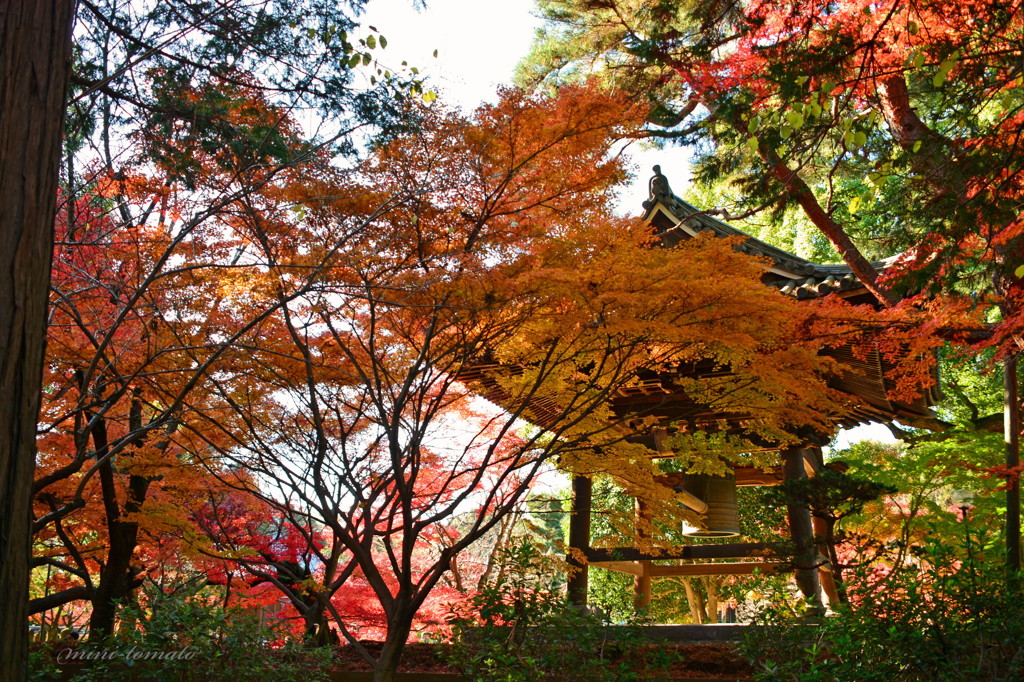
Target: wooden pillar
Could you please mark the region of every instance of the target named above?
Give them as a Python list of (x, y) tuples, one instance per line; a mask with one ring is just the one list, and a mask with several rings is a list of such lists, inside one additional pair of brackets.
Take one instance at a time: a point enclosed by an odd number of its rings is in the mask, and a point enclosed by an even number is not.
[(569, 553), (567, 559), (570, 568), (567, 586), (568, 601), (571, 605), (586, 606), (588, 591), (588, 565), (583, 556), (590, 546), (590, 532), (592, 501), (592, 478), (584, 476), (576, 475), (572, 481), (572, 507), (569, 523)]
[[(822, 592), (830, 605), (837, 605), (840, 601), (837, 585), (832, 572), (832, 566), (827, 558), (829, 550), (825, 545), (826, 529), (827, 521), (812, 515), (812, 526), (816, 549), (816, 561), (823, 562), (818, 571), (818, 578)], [(810, 475), (816, 475), (823, 468), (824, 464), (821, 448), (815, 445), (805, 448), (805, 471)]]
[[(652, 579), (650, 573), (651, 560), (640, 560), (639, 564), (642, 572), (634, 578), (634, 607), (636, 611), (645, 610), (650, 606), (652, 594)], [(636, 536), (639, 541), (646, 537), (641, 525), (649, 520), (649, 513), (647, 506), (642, 500), (636, 499)]]
[[(1020, 431), (1017, 360), (1015, 356), (1006, 359), (1004, 365), (1004, 434), (1006, 466), (1011, 469), (1019, 465), (1019, 437)], [(1019, 589), (1019, 575), (1021, 568), (1021, 541), (1020, 488), (1019, 477), (1015, 476), (1009, 480), (1006, 495), (1007, 508), (1005, 522), (1006, 544), (1006, 565), (1008, 586), (1013, 592)]]
[(645, 560), (640, 562), (643, 572), (640, 576), (635, 576), (635, 592), (634, 605), (637, 612), (648, 609), (650, 605), (652, 597), (652, 579), (650, 575), (650, 560)]
[[(787, 506), (787, 518), (795, 548), (794, 559), (796, 584), (807, 601), (810, 614), (820, 614), (824, 612), (818, 575), (817, 560), (817, 552), (814, 541), (814, 532), (810, 510), (802, 506), (791, 504)], [(805, 462), (813, 459), (814, 453), (809, 449), (815, 446), (809, 446), (804, 448), (792, 448), (781, 451), (785, 480), (794, 480), (807, 477)]]

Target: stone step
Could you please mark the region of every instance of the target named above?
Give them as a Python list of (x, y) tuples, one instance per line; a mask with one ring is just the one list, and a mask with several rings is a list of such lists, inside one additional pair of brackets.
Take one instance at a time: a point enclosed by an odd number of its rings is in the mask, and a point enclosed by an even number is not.
[(734, 642), (742, 640), (744, 633), (749, 632), (752, 625), (730, 623), (728, 624), (702, 624), (696, 625), (690, 624), (631, 626), (608, 626), (608, 630), (612, 631), (621, 630), (625, 636), (629, 633), (635, 633), (644, 638), (654, 641), (683, 642), (688, 643), (715, 642)]

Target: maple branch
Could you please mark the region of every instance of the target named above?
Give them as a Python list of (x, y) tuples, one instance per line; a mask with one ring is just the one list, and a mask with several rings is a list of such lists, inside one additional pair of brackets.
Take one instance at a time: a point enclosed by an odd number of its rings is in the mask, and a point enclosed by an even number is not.
[(84, 586), (76, 586), (64, 590), (41, 597), (29, 599), (29, 615), (35, 615), (71, 602), (81, 600), (86, 600), (90, 598), (92, 594), (92, 590), (88, 587)]
[(777, 153), (765, 142), (758, 141), (758, 151), (774, 176), (783, 184), (790, 196), (803, 208), (804, 212), (811, 221), (826, 237), (836, 249), (853, 273), (868, 290), (882, 303), (889, 306), (895, 305), (898, 301), (897, 297), (888, 289), (878, 283), (878, 272), (874, 267), (863, 255), (843, 228), (819, 204), (811, 189), (796, 171), (790, 169)]
[(33, 533), (37, 533), (46, 528), (49, 523), (62, 519), (73, 512), (86, 506), (86, 502), (84, 498), (79, 496), (74, 498), (69, 502), (65, 503), (59, 508), (34, 520), (32, 529)]
[(31, 561), (32, 568), (36, 568), (44, 566), (49, 566), (78, 577), (84, 581), (88, 580), (89, 575), (88, 571), (81, 568), (77, 568), (52, 557), (47, 557), (33, 557)]

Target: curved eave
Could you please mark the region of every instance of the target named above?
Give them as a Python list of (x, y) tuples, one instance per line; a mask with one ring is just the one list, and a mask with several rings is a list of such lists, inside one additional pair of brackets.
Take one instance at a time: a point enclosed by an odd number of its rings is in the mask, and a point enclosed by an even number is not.
[[(744, 240), (739, 248), (743, 252), (766, 258), (770, 263), (765, 269), (764, 283), (789, 296), (802, 300), (833, 294), (846, 298), (867, 297), (866, 302), (875, 302), (874, 298), (845, 264), (818, 264), (768, 244), (700, 210), (676, 196), (671, 195), (654, 197), (643, 203), (645, 210), (642, 219), (652, 226), (665, 246), (671, 246), (702, 233), (709, 232), (724, 237), (738, 237)], [(872, 262), (875, 269), (884, 270), (894, 259)]]
[[(664, 246), (670, 247), (682, 241), (707, 232), (723, 237), (737, 237), (743, 240), (739, 251), (766, 258), (769, 262), (762, 277), (762, 283), (798, 300), (813, 299), (833, 294), (855, 303), (880, 304), (845, 264), (818, 264), (768, 244), (700, 210), (672, 193), (658, 167), (651, 184), (652, 195), (644, 204), (643, 220), (650, 225)], [(848, 369), (829, 380), (830, 386), (856, 398), (857, 403), (837, 425), (847, 427), (872, 422), (903, 420), (907, 423), (935, 418), (931, 408), (941, 399), (936, 388), (925, 389), (917, 398), (906, 401), (896, 401), (889, 398), (893, 383), (888, 377), (895, 367), (874, 349), (865, 354), (855, 354), (849, 346), (827, 351)], [(885, 270), (896, 258), (872, 262), (877, 271)], [(659, 179), (664, 183), (659, 187), (654, 181)]]

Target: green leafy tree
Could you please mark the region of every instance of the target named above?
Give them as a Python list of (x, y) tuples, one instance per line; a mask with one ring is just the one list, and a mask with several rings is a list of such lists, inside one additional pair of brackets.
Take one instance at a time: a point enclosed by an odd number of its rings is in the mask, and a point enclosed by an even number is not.
[[(1024, 158), (1014, 140), (1023, 93), (1013, 49), (1020, 23), (1019, 9), (994, 2), (947, 3), (894, 0), (869, 6), (844, 1), (825, 8), (813, 2), (724, 4), (713, 0), (609, 0), (600, 4), (578, 0), (544, 0), (538, 5), (549, 22), (519, 78), (560, 83), (598, 67), (612, 84), (651, 103), (651, 135), (692, 145), (697, 153), (697, 180), (712, 183), (728, 181), (741, 193), (739, 208), (743, 212), (799, 210), (821, 231), (858, 276), (883, 301), (895, 302), (903, 291), (965, 292), (985, 288), (1001, 297), (1004, 332), (1013, 330), (1017, 227), (1017, 169)], [(871, 252), (889, 254), (911, 248), (900, 278), (882, 281), (858, 244), (873, 240)]]
[(843, 580), (843, 564), (836, 548), (841, 536), (836, 528), (846, 518), (862, 511), (866, 504), (884, 495), (896, 492), (896, 488), (864, 478), (851, 475), (834, 467), (827, 467), (814, 476), (786, 481), (771, 490), (779, 506), (789, 504), (809, 508), (813, 516), (822, 521), (822, 537), (818, 539), (828, 558), (840, 601), (847, 601), (848, 597)]

